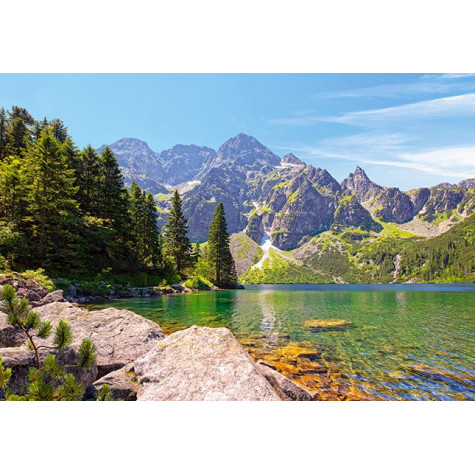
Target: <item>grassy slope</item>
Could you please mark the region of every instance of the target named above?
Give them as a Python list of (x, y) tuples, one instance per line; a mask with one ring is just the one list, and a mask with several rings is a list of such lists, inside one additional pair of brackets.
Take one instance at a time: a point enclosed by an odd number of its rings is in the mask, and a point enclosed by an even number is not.
[[(242, 283), (311, 283), (335, 281), (353, 283), (425, 282), (475, 282), (475, 215), (457, 224), (445, 233), (436, 237), (425, 239), (401, 229), (393, 223), (382, 223), (385, 229), (379, 234), (362, 232), (357, 229), (338, 234), (329, 231), (314, 237), (311, 241), (300, 248), (289, 253), (271, 251), (271, 258), (264, 262), (263, 269), (248, 269), (241, 277)], [(399, 258), (399, 268), (395, 275), (396, 263)]]
[(334, 281), (326, 276), (321, 275), (302, 265), (294, 259), (288, 257), (285, 253), (271, 249), (269, 258), (264, 261), (262, 269), (254, 268), (248, 269), (240, 278), (240, 282), (249, 284), (254, 283), (330, 283)]

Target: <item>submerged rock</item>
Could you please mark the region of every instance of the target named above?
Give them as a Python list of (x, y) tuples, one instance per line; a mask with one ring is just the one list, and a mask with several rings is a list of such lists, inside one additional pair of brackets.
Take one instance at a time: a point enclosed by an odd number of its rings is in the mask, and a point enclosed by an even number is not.
[(316, 332), (336, 330), (345, 330), (351, 326), (351, 322), (342, 319), (336, 320), (313, 319), (308, 321), (304, 322), (303, 326), (307, 327)]
[(120, 368), (138, 358), (154, 347), (157, 342), (165, 337), (159, 325), (128, 310), (109, 308), (99, 311), (90, 312), (85, 309), (76, 307), (69, 303), (56, 302), (37, 308), (40, 318), (48, 320), (55, 326), (61, 320), (65, 320), (69, 323), (75, 342), (80, 341), (84, 338), (90, 338), (97, 347), (97, 363), (100, 377), (107, 373)]
[(204, 328), (195, 326), (175, 333), (158, 343), (154, 349), (135, 362), (134, 366), (139, 386), (137, 400), (281, 400), (276, 391), (261, 373), (257, 366), (229, 330), (224, 328)]

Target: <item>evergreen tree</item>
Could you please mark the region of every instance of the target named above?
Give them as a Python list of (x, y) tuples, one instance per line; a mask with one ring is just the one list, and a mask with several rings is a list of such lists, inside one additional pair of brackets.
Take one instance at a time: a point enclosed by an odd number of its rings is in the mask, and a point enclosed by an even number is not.
[(99, 177), (99, 158), (94, 149), (89, 145), (82, 151), (79, 160), (77, 161), (75, 177), (76, 176), (75, 184), (78, 186), (78, 200), (83, 212), (96, 215), (97, 207), (103, 196), (99, 197), (98, 183)]
[(13, 155), (18, 157), (22, 157), (25, 153), (29, 142), (30, 137), (30, 133), (24, 121), (21, 117), (15, 117), (10, 121), (6, 132), (5, 143), (5, 155)]
[(217, 205), (209, 231), (208, 244), (208, 258), (212, 265), (215, 276), (215, 284), (220, 287), (227, 288), (232, 288), (236, 286), (237, 280), (235, 265), (230, 249), (228, 233), (223, 204), (221, 202)]
[(25, 124), (29, 126), (33, 126), (35, 122), (34, 118), (31, 115), (26, 108), (19, 107), (14, 105), (9, 113), (10, 120), (15, 120), (13, 119), (18, 118), (22, 119)]
[(155, 202), (152, 193), (148, 193), (146, 196), (145, 206), (146, 204), (146, 226), (145, 231), (147, 246), (147, 251), (148, 255), (147, 260), (152, 269), (157, 269), (162, 267), (163, 256), (162, 255), (162, 239), (161, 234), (158, 228), (157, 219), (157, 211)]
[(49, 126), (51, 126), (53, 135), (60, 143), (63, 143), (69, 138), (68, 133), (68, 129), (60, 119), (55, 119), (50, 122)]
[(27, 216), (24, 221), (29, 230), (30, 246), (31, 255), (39, 266), (49, 268), (64, 269), (65, 264), (72, 269), (77, 257), (77, 246), (78, 204), (75, 198), (78, 189), (74, 186), (74, 171), (68, 168), (67, 159), (63, 153), (61, 145), (53, 136), (50, 128), (46, 128), (42, 132), (39, 139), (35, 145), (30, 147), (23, 161), (28, 193)]
[(200, 244), (199, 242), (195, 242), (193, 246), (192, 254), (191, 255), (191, 259), (194, 264), (196, 264), (201, 256), (201, 251)]
[[(6, 312), (8, 323), (24, 334), (28, 342), (28, 347), (35, 352), (36, 368), (29, 368), (28, 383), (25, 394), (17, 395), (12, 394), (7, 388), (5, 392), (8, 400), (80, 400), (84, 394), (84, 387), (72, 374), (66, 373), (63, 367), (56, 359), (55, 355), (49, 355), (42, 359), (39, 351), (43, 348), (62, 350), (68, 347), (74, 340), (69, 326), (66, 321), (60, 320), (54, 332), (54, 338), (52, 345), (41, 345), (41, 340), (47, 339), (53, 332), (52, 324), (46, 320), (41, 321), (37, 312), (31, 310), (27, 299), (19, 299), (14, 288), (7, 284), (3, 288), (0, 294), (0, 308)], [(83, 339), (78, 350), (77, 367), (89, 370), (94, 366), (97, 360), (96, 347), (89, 338)], [(11, 371), (4, 369), (0, 357), (0, 389), (4, 390), (11, 376)]]
[(176, 268), (180, 273), (184, 271), (186, 265), (189, 263), (191, 251), (191, 245), (187, 235), (188, 230), (187, 221), (182, 212), (182, 200), (177, 190), (176, 189), (171, 200), (171, 207), (166, 224), (165, 224), (163, 233), (164, 235), (164, 247), (166, 252), (174, 262)]

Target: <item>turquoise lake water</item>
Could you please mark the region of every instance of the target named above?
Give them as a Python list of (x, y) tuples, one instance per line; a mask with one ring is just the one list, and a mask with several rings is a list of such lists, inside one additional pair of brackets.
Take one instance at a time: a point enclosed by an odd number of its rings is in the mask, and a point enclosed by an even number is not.
[[(324, 400), (364, 399), (391, 400), (475, 400), (475, 285), (435, 285), (248, 285), (245, 290), (202, 292), (123, 300), (111, 300), (88, 307), (95, 309), (111, 306), (129, 309), (159, 323), (167, 334), (194, 325), (229, 328), (252, 356), (270, 362), (280, 371)], [(349, 323), (342, 329), (323, 331), (304, 323), (315, 319), (328, 321), (344, 320)]]

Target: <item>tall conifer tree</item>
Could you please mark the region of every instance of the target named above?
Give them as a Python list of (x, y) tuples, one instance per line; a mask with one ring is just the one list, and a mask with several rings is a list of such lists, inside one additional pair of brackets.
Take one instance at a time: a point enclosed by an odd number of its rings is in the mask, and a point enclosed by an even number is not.
[(182, 272), (190, 260), (191, 249), (191, 245), (187, 235), (188, 229), (187, 220), (184, 216), (182, 210), (182, 200), (177, 190), (175, 190), (171, 202), (171, 208), (169, 213), (167, 222), (164, 228), (165, 250), (174, 261), (178, 272)]
[(235, 265), (230, 249), (228, 233), (223, 204), (221, 202), (217, 205), (209, 231), (208, 243), (209, 253), (208, 259), (212, 264), (215, 276), (215, 284), (220, 287), (227, 288), (232, 288), (236, 286), (237, 280)]

